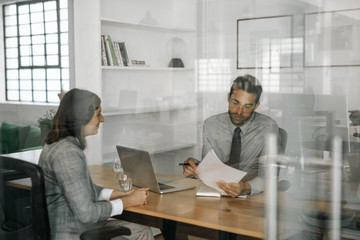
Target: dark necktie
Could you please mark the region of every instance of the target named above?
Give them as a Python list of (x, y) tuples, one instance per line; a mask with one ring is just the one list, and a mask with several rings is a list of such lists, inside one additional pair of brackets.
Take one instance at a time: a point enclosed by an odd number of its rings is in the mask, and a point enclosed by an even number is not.
[(231, 147), (230, 156), (228, 163), (229, 166), (236, 165), (234, 164), (239, 164), (240, 160), (241, 146), (241, 139), (240, 134), (241, 130), (238, 126), (234, 131), (233, 136), (232, 143)]

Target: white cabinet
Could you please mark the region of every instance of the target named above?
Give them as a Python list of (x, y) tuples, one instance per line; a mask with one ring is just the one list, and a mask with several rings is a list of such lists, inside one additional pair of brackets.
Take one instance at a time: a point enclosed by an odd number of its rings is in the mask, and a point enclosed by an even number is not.
[[(103, 125), (103, 161), (108, 162), (115, 156), (117, 144), (148, 150), (152, 153), (177, 149), (194, 145), (197, 141), (196, 136), (196, 73), (195, 68), (196, 52), (196, 1), (169, 0), (139, 0), (135, 1), (117, 0), (101, 0), (101, 35), (110, 35), (113, 41), (125, 42), (129, 59), (146, 61), (147, 67), (134, 67), (102, 66), (102, 102), (105, 121)], [(168, 64), (173, 57), (181, 57), (185, 68), (169, 68)]]

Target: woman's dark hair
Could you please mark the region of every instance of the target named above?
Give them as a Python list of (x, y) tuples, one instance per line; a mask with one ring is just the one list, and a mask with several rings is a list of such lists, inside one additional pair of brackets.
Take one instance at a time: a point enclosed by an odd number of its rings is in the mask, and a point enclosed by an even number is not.
[(85, 136), (82, 135), (81, 132), (82, 127), (86, 125), (90, 121), (94, 115), (95, 110), (100, 107), (101, 101), (99, 97), (95, 94), (89, 91), (75, 88), (65, 94), (61, 101), (58, 109), (54, 117), (52, 124), (52, 128), (45, 140), (45, 143), (50, 144), (68, 136), (72, 136), (76, 137), (79, 141), (81, 149), (85, 149), (86, 145)]
[(234, 90), (239, 89), (243, 90), (249, 93), (256, 94), (256, 99), (255, 103), (257, 104), (259, 102), (262, 92), (262, 87), (260, 83), (256, 78), (251, 75), (243, 75), (245, 76), (240, 76), (236, 78), (233, 82), (232, 87), (231, 85), (230, 96), (231, 96)]

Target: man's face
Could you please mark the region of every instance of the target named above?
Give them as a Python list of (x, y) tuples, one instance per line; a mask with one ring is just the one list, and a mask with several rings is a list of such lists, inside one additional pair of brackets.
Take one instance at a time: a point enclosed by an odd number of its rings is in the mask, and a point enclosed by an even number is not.
[(249, 120), (251, 116), (251, 115), (256, 109), (259, 105), (260, 103), (255, 104), (256, 98), (256, 94), (248, 93), (243, 90), (237, 89), (233, 91), (232, 95), (228, 94), (228, 101), (229, 105), (228, 112), (232, 123), (238, 127), (245, 125)]

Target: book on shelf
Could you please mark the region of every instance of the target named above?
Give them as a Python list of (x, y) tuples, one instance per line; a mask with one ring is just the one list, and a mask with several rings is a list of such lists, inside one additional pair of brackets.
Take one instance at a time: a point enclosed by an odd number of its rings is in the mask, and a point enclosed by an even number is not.
[(110, 35), (105, 35), (107, 36), (107, 40), (109, 45), (110, 52), (109, 54), (109, 58), (111, 58), (111, 61), (112, 65), (110, 66), (116, 66), (117, 64), (116, 65), (116, 60), (115, 53), (112, 41)]
[(129, 59), (126, 47), (125, 42), (119, 42), (120, 50), (124, 66), (131, 66), (131, 63)]
[(105, 36), (103, 35), (101, 35), (101, 60), (102, 66), (108, 66), (107, 56), (106, 52), (105, 41)]
[(111, 50), (112, 48), (112, 44), (111, 39), (109, 35), (104, 35), (105, 49), (106, 49), (107, 63), (108, 63), (107, 66), (114, 66), (114, 59), (113, 59)]
[(113, 44), (116, 60), (117, 66), (119, 66), (123, 67), (124, 65), (121, 55), (120, 49), (119, 42), (114, 41)]
[[(110, 35), (101, 35), (101, 61), (103, 66), (121, 66), (119, 67), (128, 66), (132, 66), (132, 63), (129, 58), (125, 43), (124, 42), (112, 41)], [(135, 60), (134, 65), (139, 66), (137, 65), (145, 66), (145, 61), (141, 61)]]

